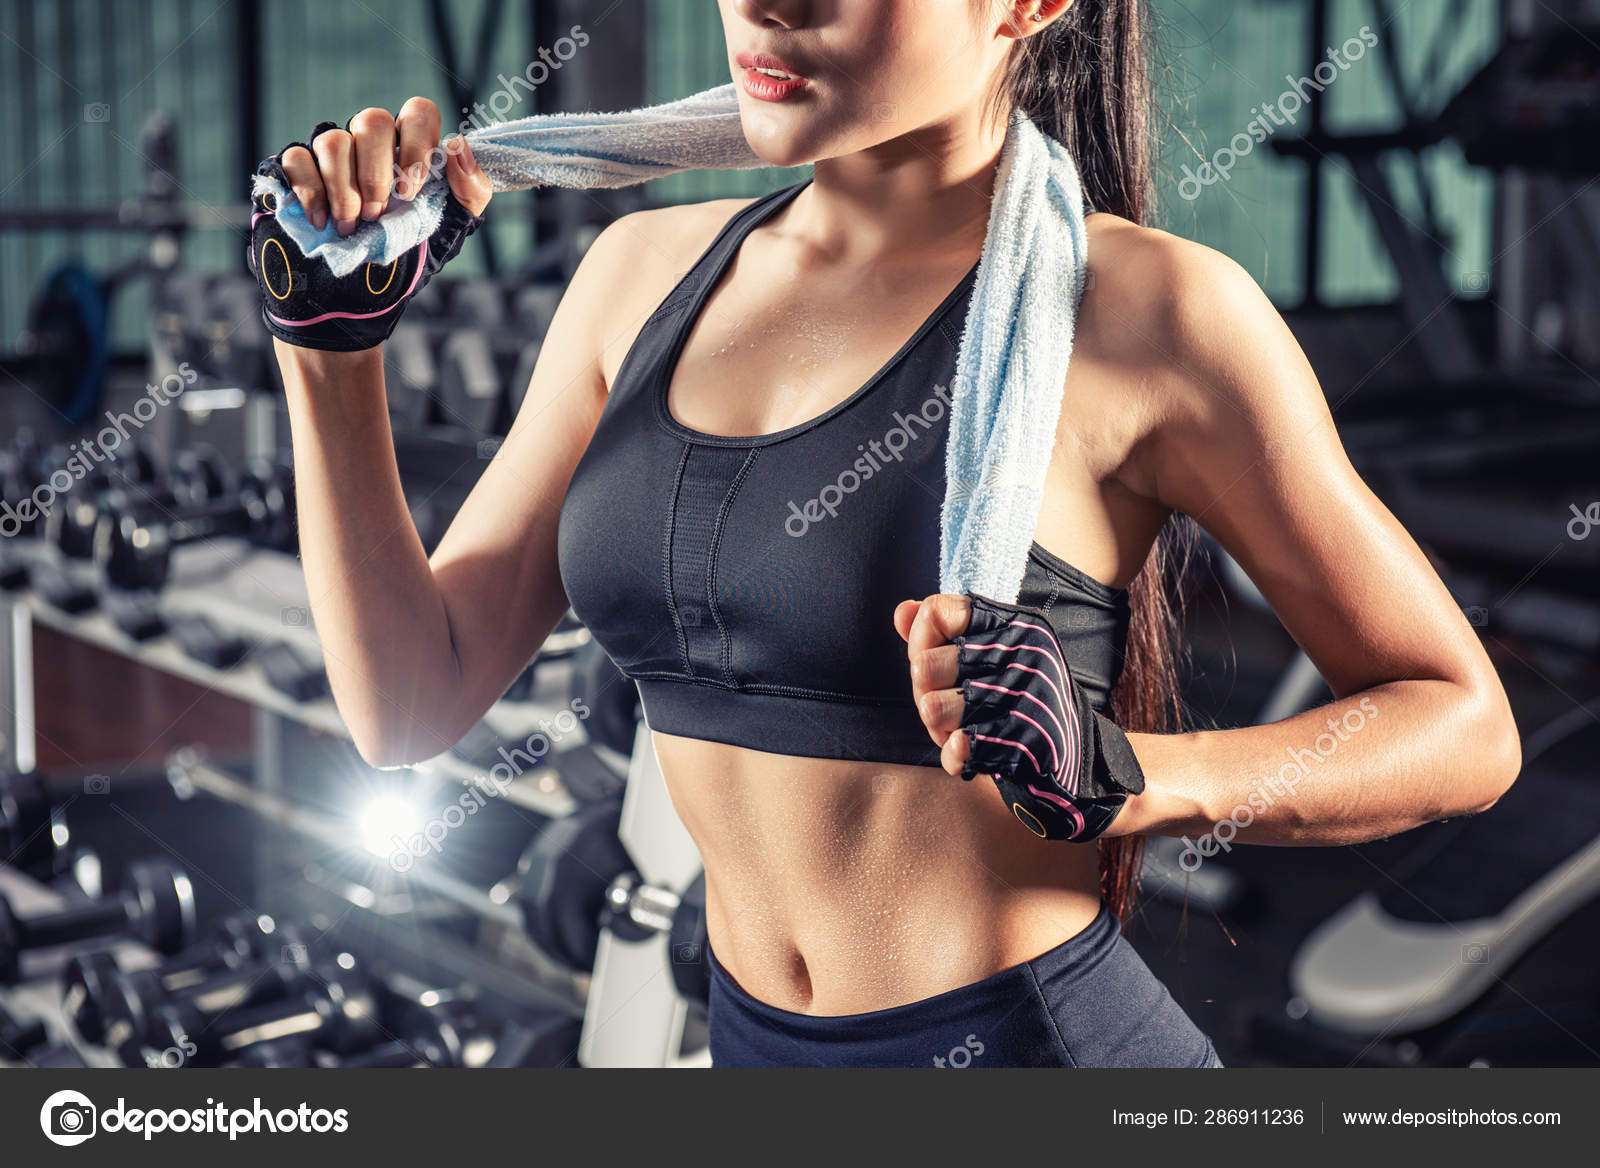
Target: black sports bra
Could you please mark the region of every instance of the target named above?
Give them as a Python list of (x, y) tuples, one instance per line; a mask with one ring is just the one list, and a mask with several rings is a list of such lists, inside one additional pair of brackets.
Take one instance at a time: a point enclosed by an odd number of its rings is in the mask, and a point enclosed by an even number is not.
[[(558, 543), (562, 581), (574, 611), (640, 692), (646, 722), (654, 731), (796, 756), (935, 766), (940, 756), (913, 705), (905, 645), (891, 623), (897, 603), (939, 592), (940, 511), (944, 494), (948, 391), (976, 270), (970, 271), (903, 347), (863, 386), (823, 415), (777, 433), (744, 437), (706, 435), (679, 424), (666, 405), (676, 362), (698, 315), (747, 235), (792, 200), (803, 184), (761, 198), (738, 213), (641, 329), (618, 372), (590, 444), (574, 473), (561, 512)], [(1097, 709), (1103, 709), (1120, 672), (1128, 626), (1128, 595), (1091, 579), (1034, 543), (1017, 603), (1047, 613), (1077, 680)]]

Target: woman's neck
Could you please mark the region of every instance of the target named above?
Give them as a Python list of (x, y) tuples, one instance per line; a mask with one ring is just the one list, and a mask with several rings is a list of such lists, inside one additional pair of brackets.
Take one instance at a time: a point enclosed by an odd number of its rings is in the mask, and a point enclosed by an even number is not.
[(931, 250), (978, 251), (985, 236), (1005, 127), (983, 127), (975, 116), (970, 125), (929, 127), (859, 152), (816, 162), (812, 186), (797, 198), (787, 217), (785, 231), (799, 237), (833, 262), (870, 263), (879, 258)]

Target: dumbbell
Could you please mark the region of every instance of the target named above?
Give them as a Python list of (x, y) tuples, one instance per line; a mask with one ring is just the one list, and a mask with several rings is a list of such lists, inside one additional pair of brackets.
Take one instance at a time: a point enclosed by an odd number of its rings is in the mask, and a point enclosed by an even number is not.
[(73, 480), (66, 490), (58, 493), (43, 521), (41, 532), (46, 540), (72, 558), (86, 558), (86, 549), (81, 552), (75, 538), (85, 530), (92, 537), (93, 519), (98, 499), (108, 494), (132, 491), (136, 493), (154, 490), (159, 478), (155, 461), (140, 443), (130, 440), (119, 446), (112, 456), (96, 463), (87, 453), (66, 445), (55, 445), (45, 460), (45, 466), (53, 471), (65, 471)]
[(203, 449), (187, 449), (177, 453), (165, 475), (152, 482), (105, 480), (93, 489), (68, 496), (46, 517), (44, 538), (67, 559), (89, 559), (93, 555), (94, 535), (100, 516), (110, 511), (124, 510), (135, 501), (169, 512), (195, 509), (222, 495), (227, 479), (214, 452)]
[(184, 871), (161, 860), (142, 860), (129, 866), (127, 889), (96, 901), (73, 905), (51, 913), (26, 918), (18, 917), (5, 897), (0, 896), (0, 983), (15, 983), (20, 972), (20, 955), (25, 951), (115, 935), (128, 935), (163, 953), (174, 954), (193, 941), (195, 918), (193, 888)]
[[(270, 918), (236, 916), (223, 919), (210, 937), (150, 970), (165, 991), (175, 995), (213, 974), (260, 959), (276, 934)], [(74, 1028), (88, 1042), (98, 1043), (106, 1041), (106, 1004), (112, 996), (111, 981), (124, 971), (113, 953), (104, 949), (72, 958), (61, 970), (61, 1007)]]
[(95, 529), (94, 559), (110, 585), (128, 590), (160, 588), (167, 579), (172, 551), (180, 546), (222, 536), (242, 535), (258, 545), (291, 551), (295, 544), (294, 495), (292, 469), (283, 463), (261, 460), (253, 461), (240, 476), (234, 496), (192, 510), (168, 513), (164, 509), (136, 503), (102, 516)]
[[(125, 444), (114, 461), (92, 465), (88, 456), (65, 446), (55, 446), (41, 468), (45, 475), (66, 474), (71, 481), (67, 489), (56, 494), (34, 526), (33, 535), (42, 535), (59, 544), (62, 537), (59, 529), (64, 521), (79, 514), (79, 509), (87, 504), (92, 511), (94, 500), (103, 494), (124, 488), (131, 484), (146, 484), (154, 478), (154, 464), (137, 445)], [(93, 580), (63, 563), (35, 563), (29, 567), (30, 582), (47, 603), (71, 616), (92, 610), (98, 599)], [(78, 474), (87, 464), (87, 473)]]
[(310, 967), (309, 947), (291, 930), (281, 930), (276, 954), (263, 954), (260, 961), (211, 972), (193, 984), (177, 989), (168, 989), (159, 973), (149, 970), (113, 974), (104, 984), (101, 1005), (105, 1022), (105, 1045), (116, 1052), (125, 1066), (139, 1066), (150, 1062), (152, 1053), (182, 1044), (175, 1041), (174, 1021), (180, 1021), (185, 1035), (202, 1032), (221, 1016), (242, 1008), (277, 1002), (303, 990), (314, 988), (306, 978)]
[(626, 941), (641, 941), (657, 935), (667, 935), (675, 986), (690, 1001), (704, 1003), (709, 995), (709, 949), (706, 938), (704, 873), (681, 892), (649, 885), (638, 874), (619, 838), (621, 801), (588, 805), (543, 827), (519, 862), (520, 902), (525, 929), (532, 941), (551, 957), (577, 971), (592, 968), (602, 928)]
[(540, 830), (519, 861), (514, 879), (525, 931), (532, 942), (550, 958), (574, 971), (592, 970), (598, 944), (601, 917), (607, 907), (607, 896), (612, 880), (635, 867), (620, 839), (621, 799), (581, 806), (566, 816), (550, 820)]
[(381, 1035), (377, 1002), (368, 979), (345, 954), (338, 961), (307, 971), (293, 993), (282, 1000), (227, 1013), (208, 1022), (187, 1006), (159, 1007), (152, 1022), (151, 1043), (192, 1051), (187, 1063), (203, 1068), (241, 1059), (246, 1050), (263, 1042), (300, 1038), (338, 1054), (353, 1053), (376, 1044)]
[(34, 773), (0, 774), (0, 859), (37, 878), (55, 871), (56, 844), (51, 828), (52, 809), (42, 778)]
[(18, 774), (0, 774), (0, 858), (14, 867), (71, 895), (97, 895), (94, 883), (99, 871), (99, 859), (92, 849), (73, 843), (63, 815), (51, 805), (43, 777), (36, 773)]
[(460, 1067), (469, 1065), (469, 1047), (476, 1042), (481, 1045), (476, 1017), (468, 1004), (460, 1001), (445, 1001), (429, 1007), (414, 1006), (388, 1022), (385, 1028), (403, 1036), (343, 1057), (319, 1051), (316, 1060), (322, 1066), (348, 1068), (413, 1067)]
[[(166, 993), (176, 993), (188, 989), (218, 971), (238, 967), (250, 961), (260, 961), (282, 944), (275, 941), (276, 927), (269, 919), (234, 914), (218, 924), (211, 937), (150, 970)], [(115, 955), (107, 950), (74, 956), (63, 968), (60, 979), (63, 1011), (79, 1035), (91, 1043), (101, 1043), (106, 1037), (106, 1003), (111, 996), (110, 983), (123, 971)]]
[(706, 919), (705, 880), (703, 871), (680, 893), (645, 883), (636, 872), (628, 871), (615, 877), (606, 891), (606, 908), (600, 924), (621, 940), (640, 941), (666, 934), (674, 986), (685, 999), (703, 1006), (708, 1003), (710, 991), (710, 961)]

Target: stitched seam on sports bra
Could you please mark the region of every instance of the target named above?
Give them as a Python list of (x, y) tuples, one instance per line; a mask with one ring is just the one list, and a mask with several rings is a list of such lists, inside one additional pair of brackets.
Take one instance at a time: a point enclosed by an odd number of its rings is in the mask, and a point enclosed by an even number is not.
[(692, 672), (687, 649), (687, 641), (679, 615), (671, 579), (671, 567), (677, 509), (683, 475), (692, 448), (685, 444), (675, 473), (672, 496), (668, 506), (663, 541), (661, 576), (665, 599), (675, 630), (680, 656), (685, 672)]
[(706, 593), (707, 603), (720, 634), (720, 654), (724, 679), (731, 688), (737, 686), (731, 668), (731, 641), (717, 602), (717, 562), (727, 514), (761, 448), (757, 447), (750, 450), (728, 489), (717, 514), (707, 558), (706, 581)]
[(1060, 594), (1060, 583), (1056, 580), (1052, 578), (1050, 581), (1050, 590), (1041, 611), (1048, 616), (1052, 610), (1054, 605)]
[(761, 696), (793, 697), (847, 704), (892, 707), (912, 704), (901, 699), (883, 698), (790, 686), (756, 683), (730, 685), (717, 680), (659, 670), (626, 672), (627, 677), (634, 681), (668, 681)]
[(1077, 1069), (1079, 1065), (1061, 1032), (1059, 1025), (1043, 993), (1036, 974), (1031, 964), (1024, 963), (1023, 968), (1028, 975), (1029, 983), (1070, 1066)]

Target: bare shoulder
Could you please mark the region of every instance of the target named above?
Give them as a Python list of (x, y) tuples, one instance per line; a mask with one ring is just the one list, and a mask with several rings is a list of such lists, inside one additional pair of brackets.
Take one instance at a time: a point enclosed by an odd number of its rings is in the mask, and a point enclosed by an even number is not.
[(1096, 360), (1126, 371), (1150, 390), (1149, 422), (1213, 413), (1220, 404), (1236, 416), (1295, 404), (1322, 409), (1324, 401), (1306, 359), (1275, 306), (1244, 267), (1219, 251), (1169, 233), (1101, 213), (1088, 219), (1091, 281), (1084, 298), (1078, 324), (1080, 343)]
[(605, 228), (588, 250), (567, 294), (588, 304), (600, 325), (601, 369), (608, 385), (644, 322), (684, 276), (733, 216), (753, 200), (726, 199), (652, 209), (624, 215)]

